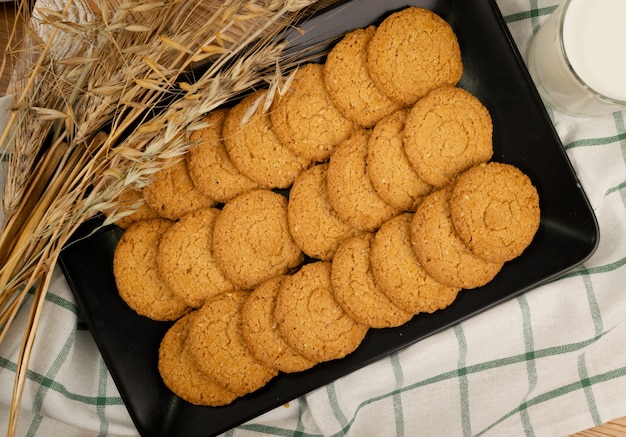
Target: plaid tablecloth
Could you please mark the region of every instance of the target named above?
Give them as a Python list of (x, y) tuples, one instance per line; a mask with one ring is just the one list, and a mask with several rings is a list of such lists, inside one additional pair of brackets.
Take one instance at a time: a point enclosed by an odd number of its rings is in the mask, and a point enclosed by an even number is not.
[[(563, 436), (626, 415), (626, 217), (626, 131), (624, 111), (593, 119), (569, 117), (547, 108), (600, 223), (601, 237), (597, 251), (584, 265), (556, 281), (533, 290), (407, 348), (257, 418), (225, 434), (235, 436), (249, 435), (458, 436)], [(58, 267), (44, 310), (25, 389), (18, 436), (126, 436), (138, 434)], [(532, 35), (560, 2), (553, 0), (497, 0), (521, 54), (525, 54)], [(23, 310), (8, 337), (0, 346), (0, 435), (5, 432), (21, 332), (27, 312)]]

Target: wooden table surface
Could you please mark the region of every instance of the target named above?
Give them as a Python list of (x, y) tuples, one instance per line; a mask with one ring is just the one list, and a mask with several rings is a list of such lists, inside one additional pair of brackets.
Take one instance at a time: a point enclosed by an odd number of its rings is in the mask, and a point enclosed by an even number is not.
[[(611, 421), (597, 427), (574, 434), (573, 437), (618, 437), (622, 436), (626, 437), (626, 417), (622, 417)], [(1, 47), (4, 55), (8, 39), (16, 13), (16, 7), (13, 1), (0, 3), (0, 49)], [(12, 69), (11, 66), (11, 60), (7, 58), (4, 70), (0, 79), (0, 96), (4, 96), (9, 82)]]

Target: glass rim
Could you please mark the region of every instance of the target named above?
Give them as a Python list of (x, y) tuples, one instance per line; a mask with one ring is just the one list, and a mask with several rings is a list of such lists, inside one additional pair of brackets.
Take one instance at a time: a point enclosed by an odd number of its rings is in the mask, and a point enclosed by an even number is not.
[(598, 98), (609, 104), (617, 106), (626, 106), (626, 100), (615, 99), (604, 94), (598, 91), (589, 85), (581, 78), (572, 65), (566, 51), (563, 35), (565, 21), (569, 7), (573, 0), (565, 0), (561, 7), (563, 8), (559, 19), (559, 41), (560, 49), (567, 67), (581, 86)]

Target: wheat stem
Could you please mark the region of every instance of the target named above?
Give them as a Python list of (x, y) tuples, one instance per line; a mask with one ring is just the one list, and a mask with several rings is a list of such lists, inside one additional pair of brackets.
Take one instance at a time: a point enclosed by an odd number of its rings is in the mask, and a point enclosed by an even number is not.
[(6, 223), (5, 228), (0, 238), (0, 266), (4, 263), (9, 255), (10, 250), (14, 247), (15, 242), (8, 241), (13, 236), (18, 234), (19, 230), (23, 228), (26, 221), (40, 200), (40, 197), (44, 191), (45, 187), (56, 170), (61, 159), (67, 150), (67, 144), (63, 142), (54, 145), (47, 151), (35, 170), (25, 192), (23, 201), (18, 208)]
[[(125, 190), (147, 184), (156, 172), (183, 155), (191, 144), (187, 142), (188, 133), (198, 128), (207, 112), (249, 89), (280, 78), (282, 64), (291, 61), (281, 58), (282, 44), (273, 37), (293, 23), (297, 16), (295, 12), (311, 4), (314, 0), (208, 0), (161, 2), (125, 2), (111, 6), (108, 0), (87, 0), (94, 19), (88, 23), (74, 23), (67, 17), (71, 8), (83, 4), (76, 0), (67, 0), (62, 11), (39, 10), (43, 21), (53, 28), (44, 41), (33, 28), (26, 29), (41, 46), (32, 45), (26, 48), (35, 56), (33, 62), (21, 65), (14, 108), (0, 142), (11, 153), (10, 170), (3, 201), (11, 208), (5, 212), (6, 220), (0, 243), (0, 343), (33, 285), (35, 290), (20, 352), (9, 423), (9, 437), (14, 433), (30, 358), (42, 309), (54, 266), (64, 245), (80, 225), (103, 209), (115, 209), (117, 196)], [(209, 62), (200, 77), (177, 88), (174, 84), (201, 62)], [(64, 36), (63, 43), (78, 49), (61, 59), (54, 46), (57, 36)]]
[(32, 305), (24, 335), (19, 357), (17, 364), (8, 429), (8, 436), (15, 435), (19, 415), (19, 411), (28, 370), (28, 365), (37, 333), (37, 329), (43, 308), (43, 304), (50, 284), (53, 272), (52, 268), (56, 263), (60, 252), (56, 248), (61, 247), (64, 241), (62, 240), (57, 242), (58, 246), (49, 246), (41, 257), (36, 270), (41, 272), (43, 277), (37, 281), (35, 278), (39, 275), (33, 275), (27, 285), (27, 290), (37, 282)]
[[(38, 75), (32, 74), (23, 89), (21, 94), (17, 100), (17, 104), (18, 106), (24, 103), (27, 99), (28, 93), (36, 82)], [(17, 111), (12, 111), (4, 131), (0, 137), (0, 144), (6, 144), (8, 136), (11, 131), (17, 117)], [(39, 57), (36, 63), (32, 68), (33, 72), (42, 68), (45, 56), (52, 48), (52, 44), (44, 45), (42, 54)], [(66, 14), (73, 2), (73, 0), (66, 0), (64, 11)], [(54, 40), (58, 32), (58, 29), (54, 29), (50, 37), (50, 41)], [(20, 3), (20, 9), (22, 9), (27, 2), (22, 0)]]

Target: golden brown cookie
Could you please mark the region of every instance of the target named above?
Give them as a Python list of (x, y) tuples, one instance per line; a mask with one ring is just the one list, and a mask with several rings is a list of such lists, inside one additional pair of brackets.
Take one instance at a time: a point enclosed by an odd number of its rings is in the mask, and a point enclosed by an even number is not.
[(378, 27), (368, 46), (367, 66), (371, 77), (378, 88), (390, 98), (405, 106), (412, 105), (431, 90), (444, 86), (455, 86), (462, 76), (463, 68), (460, 48), (454, 31), (446, 21), (431, 11), (415, 7), (409, 7), (387, 17)]
[(322, 64), (308, 63), (299, 68), (296, 73), (290, 89), (282, 96), (275, 99), (270, 110), (270, 116), (273, 130), (282, 143), (297, 155), (309, 160), (319, 162), (327, 160), (331, 153), (338, 144), (349, 136), (354, 128), (354, 124), (346, 118), (333, 105), (324, 84), (323, 75), (323, 68)]
[(288, 219), (290, 232), (296, 243), (306, 255), (324, 261), (330, 261), (341, 241), (360, 232), (339, 218), (329, 202), (326, 185), (326, 178), (328, 163), (315, 165), (298, 176), (291, 188), (288, 205)]
[(447, 87), (434, 90), (415, 104), (410, 110), (406, 120), (404, 142), (406, 155), (420, 178), (426, 182), (439, 188), (449, 184), (456, 175), (473, 166), (490, 160), (493, 154), (492, 134), (493, 128), (489, 112), (475, 96), (460, 88)]
[(143, 188), (143, 194), (146, 200), (153, 210), (162, 217), (172, 220), (177, 220), (188, 213), (198, 209), (211, 207), (215, 205), (216, 201), (202, 193), (194, 186), (188, 171), (185, 159), (180, 159), (175, 163), (164, 168), (155, 175), (154, 179), (150, 184)]
[(485, 285), (492, 280), (502, 267), (503, 263), (494, 263), (486, 261), (474, 255), (469, 247), (460, 239), (455, 230), (451, 220), (449, 203), (451, 192), (451, 187), (446, 187), (427, 196), (417, 209), (411, 224), (411, 233), (412, 245), (420, 264), (426, 272), (438, 281), (451, 287), (470, 289)]
[(211, 198), (219, 202), (224, 203), (242, 193), (259, 187), (259, 185), (239, 171), (233, 164), (223, 143), (222, 132), (223, 124), (229, 109), (212, 110), (203, 120), (208, 126), (191, 134), (190, 140), (198, 143), (190, 148), (187, 157), (187, 165), (191, 179), (196, 188)]
[(242, 334), (250, 351), (257, 360), (269, 366), (286, 373), (292, 373), (306, 370), (314, 366), (316, 362), (301, 356), (286, 343), (280, 334), (274, 315), (274, 311), (278, 292), (286, 277), (281, 275), (268, 280), (251, 292), (242, 309)]
[(344, 116), (360, 126), (371, 129), (380, 119), (400, 109), (400, 105), (391, 100), (377, 88), (369, 75), (367, 67), (367, 47), (376, 30), (376, 26), (370, 26), (364, 29), (357, 29), (345, 35), (342, 40), (335, 45), (328, 55), (324, 67), (324, 82), (332, 103)]
[(145, 200), (141, 191), (136, 189), (126, 189), (116, 198), (116, 211), (104, 211), (105, 215), (110, 218), (113, 213), (118, 217), (115, 221), (116, 225), (125, 230), (133, 223), (140, 221), (161, 218)]
[(159, 347), (158, 370), (165, 385), (178, 396), (186, 401), (196, 405), (209, 406), (221, 406), (229, 404), (238, 396), (227, 390), (207, 375), (200, 371), (197, 364), (190, 354), (185, 346), (190, 328), (194, 322), (195, 312), (184, 316), (173, 324), (167, 331), (162, 340)]
[(449, 306), (455, 299), (460, 289), (459, 287), (450, 287), (442, 284), (429, 275), (421, 266), (412, 247), (411, 236), (411, 223), (414, 215), (408, 212), (386, 221), (376, 233), (373, 241), (370, 256), (372, 271), (377, 287), (393, 302), (401, 308), (414, 314), (421, 313), (431, 313)]
[(220, 293), (234, 289), (234, 285), (222, 274), (214, 258), (212, 248), (213, 226), (216, 218), (221, 211), (214, 208), (208, 208), (195, 211), (184, 216), (167, 230), (161, 239), (159, 246), (157, 263), (160, 275), (172, 291), (190, 307), (198, 308), (208, 299)]
[(333, 259), (331, 267), (331, 281), (334, 297), (348, 315), (356, 321), (372, 328), (384, 328), (400, 326), (410, 320), (413, 314), (398, 307), (378, 288), (375, 282), (370, 261), (371, 244), (374, 237), (373, 233), (364, 233), (342, 242)]
[(406, 156), (403, 143), (405, 122), (407, 113), (404, 109), (390, 115), (378, 122), (373, 129), (368, 142), (367, 173), (377, 194), (387, 203), (398, 210), (414, 212), (424, 196), (432, 190), (432, 186), (420, 179)]
[(118, 291), (122, 299), (136, 312), (151, 319), (163, 321), (175, 320), (190, 311), (189, 307), (173, 293), (159, 274), (157, 264), (158, 248), (161, 237), (174, 223), (164, 219), (154, 219), (134, 223), (124, 232), (115, 249), (113, 263), (113, 271)]
[(289, 231), (287, 215), (287, 198), (269, 190), (258, 189), (239, 195), (225, 205), (215, 222), (213, 232), (213, 255), (221, 271), (238, 287), (248, 290), (252, 290), (269, 278), (287, 273), (303, 261), (304, 255), (293, 239)]
[(330, 279), (331, 263), (319, 261), (305, 265), (297, 272), (285, 280), (278, 293), (275, 310), (275, 316), (281, 335), (288, 344), (300, 354), (313, 361), (320, 362), (342, 358), (352, 352), (359, 346), (367, 332), (368, 327), (355, 321), (345, 313), (334, 297)]
[(261, 186), (269, 188), (289, 188), (298, 174), (310, 164), (309, 160), (297, 155), (281, 143), (272, 127), (269, 114), (263, 108), (267, 91), (259, 90), (246, 97), (231, 109), (225, 119), (222, 132), (224, 139), (224, 144), (232, 162), (239, 171)]
[(539, 196), (529, 177), (516, 167), (509, 164), (491, 162), (476, 166), (461, 174), (455, 183), (450, 200), (451, 217), (456, 231), (460, 237), (472, 250), (475, 255), (492, 262), (506, 262), (520, 255), (532, 241), (539, 226), (540, 218)]
[(400, 212), (388, 204), (377, 194), (367, 174), (367, 164), (368, 142), (370, 135), (370, 130), (359, 129), (348, 139), (339, 145), (331, 157), (327, 173), (327, 189), (329, 201), (339, 217), (353, 228), (365, 231), (374, 231), (385, 221)]
[(196, 311), (195, 319), (187, 340), (188, 351), (195, 360), (200, 370), (228, 390), (240, 396), (250, 393), (262, 387), (279, 373), (276, 369), (269, 367), (254, 358), (247, 346), (242, 335), (242, 308), (250, 292), (240, 291), (234, 291), (221, 294), (211, 299), (201, 308)]

